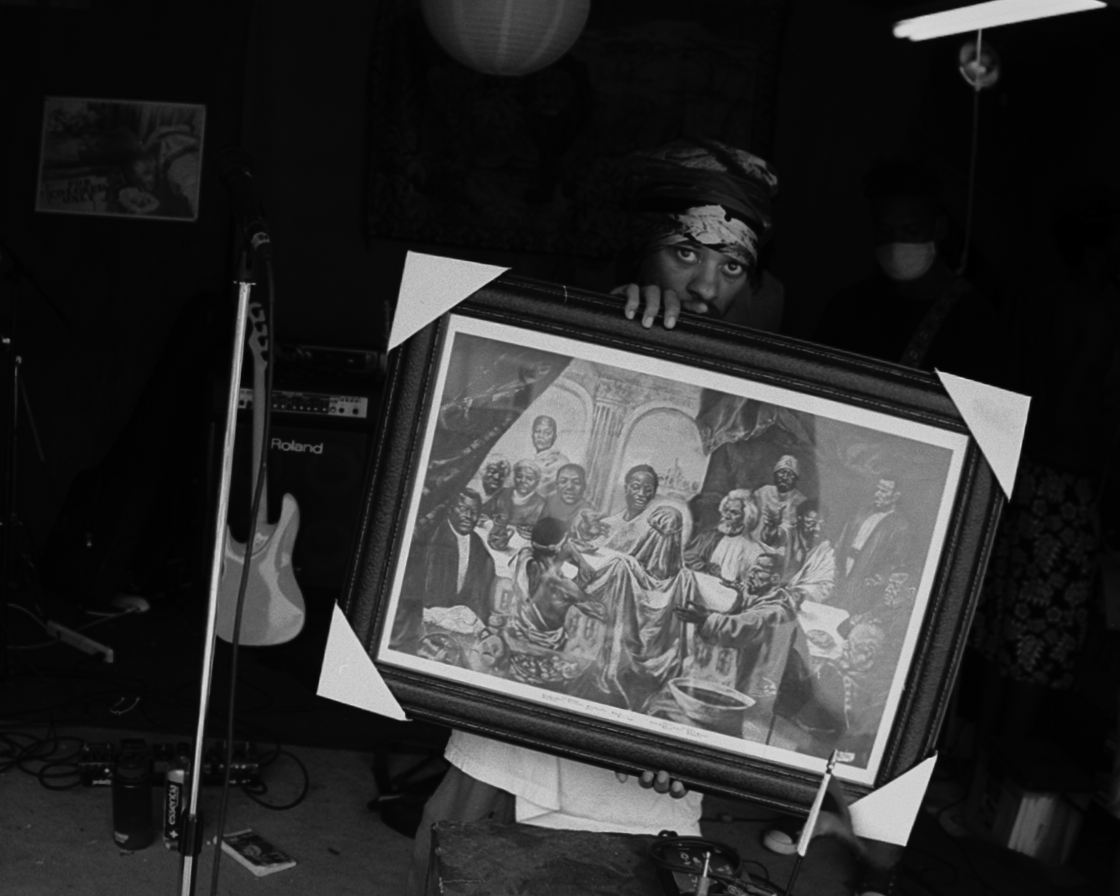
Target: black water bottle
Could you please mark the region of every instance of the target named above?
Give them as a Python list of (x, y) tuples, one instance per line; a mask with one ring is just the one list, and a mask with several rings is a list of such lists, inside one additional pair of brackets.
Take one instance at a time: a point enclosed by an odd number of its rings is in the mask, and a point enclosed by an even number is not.
[(114, 842), (121, 848), (132, 851), (142, 849), (150, 845), (154, 838), (154, 819), (152, 793), (153, 761), (150, 754), (138, 753), (123, 753), (116, 762), (112, 783), (113, 831)]

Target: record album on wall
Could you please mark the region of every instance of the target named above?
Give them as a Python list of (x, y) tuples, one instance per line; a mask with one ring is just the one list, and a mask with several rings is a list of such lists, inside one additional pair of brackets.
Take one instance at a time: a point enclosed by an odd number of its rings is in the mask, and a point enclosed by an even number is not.
[(198, 219), (206, 107), (192, 104), (64, 97), (45, 97), (36, 211), (190, 222)]

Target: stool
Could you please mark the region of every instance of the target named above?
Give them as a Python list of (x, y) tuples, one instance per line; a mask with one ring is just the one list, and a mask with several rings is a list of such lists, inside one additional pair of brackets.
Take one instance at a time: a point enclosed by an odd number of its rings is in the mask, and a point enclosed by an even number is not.
[(522, 896), (664, 896), (647, 851), (654, 836), (558, 830), (516, 824), (439, 822), (432, 827), (432, 850), (427, 885), (427, 896), (494, 896), (501, 893)]

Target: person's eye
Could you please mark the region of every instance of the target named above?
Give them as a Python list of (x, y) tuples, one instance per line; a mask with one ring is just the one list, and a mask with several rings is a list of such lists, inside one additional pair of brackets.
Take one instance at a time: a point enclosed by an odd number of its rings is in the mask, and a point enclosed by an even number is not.
[(692, 263), (696, 261), (698, 256), (695, 250), (686, 246), (676, 248), (676, 254), (680, 260), (688, 263)]
[(737, 278), (745, 274), (745, 267), (741, 264), (733, 262), (729, 262), (724, 264), (724, 271), (727, 276), (733, 278)]

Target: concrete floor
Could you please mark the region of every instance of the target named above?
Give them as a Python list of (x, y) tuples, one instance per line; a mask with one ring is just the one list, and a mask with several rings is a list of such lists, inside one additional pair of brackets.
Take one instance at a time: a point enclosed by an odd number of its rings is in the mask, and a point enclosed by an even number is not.
[[(370, 770), (372, 756), (352, 751), (300, 748), (292, 751), (306, 767), (311, 786), (304, 801), (290, 811), (263, 809), (238, 790), (231, 790), (225, 831), (253, 828), (297, 860), (297, 866), (260, 879), (225, 855), (221, 859), (219, 887), (212, 892), (213, 847), (208, 842), (196, 864), (195, 889), (196, 894), (331, 894), (341, 896), (397, 893), (407, 868), (412, 841), (387, 827), (365, 807), (376, 792)], [(0, 778), (3, 834), (0, 838), (0, 890), (7, 896), (41, 896), (64, 893), (73, 896), (118, 896), (125, 894), (172, 894), (180, 892), (180, 855), (165, 848), (160, 840), (135, 853), (122, 850), (113, 842), (111, 792), (109, 787), (80, 787), (52, 792), (42, 787), (36, 777), (12, 768)], [(280, 803), (291, 802), (298, 794), (303, 781), (296, 763), (282, 758), (268, 769), (269, 793), (263, 798)], [(199, 803), (211, 840), (220, 798), (220, 787), (203, 787)], [(77, 731), (93, 741), (124, 737), (123, 731)], [(41, 767), (41, 763), (27, 763), (29, 771)], [(76, 742), (68, 739), (62, 748), (67, 750)], [(50, 782), (57, 787), (67, 781), (60, 779)]]
[[(207, 845), (195, 868), (195, 894), (319, 894), (377, 896), (400, 893), (413, 841), (389, 828), (366, 805), (377, 792), (371, 772), (372, 753), (293, 746), (290, 751), (306, 769), (310, 787), (304, 800), (289, 811), (264, 809), (236, 788), (230, 792), (226, 832), (251, 827), (296, 858), (297, 866), (259, 879), (226, 856), (221, 860), (219, 888), (211, 890), (212, 847)], [(142, 851), (128, 852), (117, 847), (112, 838), (111, 791), (104, 786), (46, 790), (36, 775), (46, 764), (29, 761), (0, 774), (0, 877), (4, 896), (157, 894), (181, 892), (180, 857), (157, 842)], [(954, 839), (935, 820), (937, 811), (962, 796), (959, 786), (942, 777), (931, 789), (908, 850), (902, 874), (902, 896), (1037, 896), (1096, 896), (1104, 892), (1102, 879), (1091, 880), (1077, 868), (1049, 869), (1025, 857), (972, 838)], [(792, 861), (763, 851), (758, 841), (771, 816), (757, 806), (708, 797), (704, 833), (736, 848), (744, 859), (761, 862), (774, 882), (787, 881)], [(850, 892), (851, 856), (840, 843), (818, 839), (802, 867), (795, 892), (809, 896), (843, 896)], [(262, 798), (284, 804), (298, 796), (304, 781), (298, 763), (286, 755), (261, 772), (269, 792)], [(60, 757), (77, 747), (79, 738), (95, 741), (129, 737), (127, 730), (75, 730), (57, 732)], [(28, 737), (46, 737), (47, 729), (18, 728), (9, 723), (0, 727), (6, 755), (28, 743)], [(203, 787), (200, 805), (212, 838), (220, 789)], [(53, 788), (74, 782), (74, 777), (47, 778)], [(65, 773), (65, 765), (48, 770)]]

